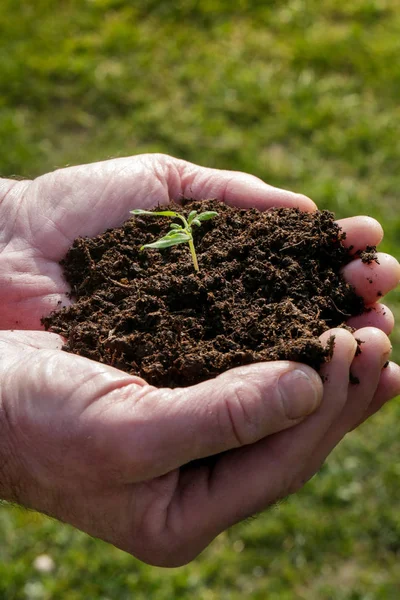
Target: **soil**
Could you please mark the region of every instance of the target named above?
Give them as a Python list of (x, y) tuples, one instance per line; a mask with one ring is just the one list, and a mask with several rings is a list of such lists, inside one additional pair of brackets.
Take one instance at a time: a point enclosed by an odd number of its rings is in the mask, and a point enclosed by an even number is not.
[[(317, 369), (332, 356), (333, 340), (324, 348), (317, 338), (321, 333), (334, 327), (344, 327), (349, 316), (361, 314), (364, 309), (363, 301), (343, 279), (339, 271), (352, 257), (342, 243), (345, 235), (334, 222), (334, 215), (327, 211), (305, 213), (295, 209), (273, 209), (266, 212), (233, 208), (214, 200), (195, 202), (184, 200), (181, 205), (170, 204), (167, 208), (188, 214), (190, 210), (217, 210), (218, 216), (193, 229), (200, 270), (195, 272), (187, 243), (162, 250), (140, 250), (140, 245), (152, 242), (168, 232), (171, 220), (164, 217), (136, 216), (119, 228), (109, 230), (93, 239), (77, 238), (61, 263), (75, 303), (42, 319), (46, 329), (60, 334), (66, 338), (65, 350), (90, 358), (142, 377), (152, 385), (173, 387), (191, 385), (213, 377), (230, 368), (255, 362), (286, 359), (303, 362)], [(374, 260), (374, 248), (370, 248), (360, 257), (367, 262)]]

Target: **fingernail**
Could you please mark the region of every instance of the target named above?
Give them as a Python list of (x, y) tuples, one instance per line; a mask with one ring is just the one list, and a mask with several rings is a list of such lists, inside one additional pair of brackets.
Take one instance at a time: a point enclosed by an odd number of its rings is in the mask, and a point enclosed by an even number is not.
[(319, 405), (322, 397), (322, 385), (316, 373), (312, 375), (307, 371), (301, 368), (297, 368), (283, 374), (279, 379), (278, 385), (281, 393), (285, 412), (289, 419), (298, 419), (312, 413)]

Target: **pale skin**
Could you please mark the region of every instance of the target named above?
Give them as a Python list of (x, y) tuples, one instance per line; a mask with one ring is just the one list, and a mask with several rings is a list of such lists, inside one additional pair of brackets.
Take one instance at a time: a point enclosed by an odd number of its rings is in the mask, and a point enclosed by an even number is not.
[[(176, 567), (193, 559), (220, 532), (299, 489), (311, 477), (342, 438), (400, 392), (400, 368), (392, 362), (382, 370), (392, 350), (387, 336), (394, 326), (391, 311), (376, 301), (394, 287), (400, 281), (400, 266), (394, 258), (380, 253), (379, 264), (364, 265), (356, 258), (344, 269), (344, 275), (373, 310), (350, 321), (357, 331), (335, 330), (336, 342), (333, 360), (322, 369), (325, 383), (312, 368), (289, 362), (261, 363), (232, 370), (213, 380), (185, 389), (155, 389), (142, 380), (96, 362), (61, 351), (62, 341), (57, 335), (44, 332), (39, 319), (62, 304), (69, 304), (68, 289), (58, 263), (77, 235), (92, 236), (124, 222), (133, 208), (149, 209), (174, 197), (215, 198), (230, 204), (264, 210), (272, 206), (295, 206), (311, 212), (316, 205), (304, 196), (271, 187), (251, 175), (203, 168), (163, 155), (144, 155), (60, 170), (31, 181), (0, 181), (0, 497), (52, 515), (112, 544), (151, 564)], [(356, 217), (339, 222), (347, 234), (346, 243), (357, 248), (378, 244), (383, 239), (380, 224), (368, 217)], [(349, 370), (360, 379), (360, 385), (349, 385)], [(363, 340), (361, 355), (355, 357), (356, 338)], [(187, 464), (216, 454), (212, 462)], [(321, 336), (325, 342), (332, 331)]]

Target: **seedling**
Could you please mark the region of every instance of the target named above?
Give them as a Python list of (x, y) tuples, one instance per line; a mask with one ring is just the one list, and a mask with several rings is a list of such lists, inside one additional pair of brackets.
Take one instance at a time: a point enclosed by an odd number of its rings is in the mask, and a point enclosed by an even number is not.
[(163, 216), (173, 218), (177, 218), (181, 220), (183, 225), (176, 223), (171, 223), (169, 232), (157, 241), (141, 246), (141, 251), (145, 248), (156, 249), (162, 249), (184, 243), (188, 243), (195, 270), (199, 271), (198, 261), (193, 241), (192, 228), (195, 225), (200, 227), (202, 222), (209, 220), (218, 215), (217, 211), (206, 211), (199, 214), (194, 210), (189, 213), (187, 219), (181, 214), (171, 210), (161, 211), (148, 211), (140, 209), (136, 209), (129, 212), (134, 215), (142, 215)]

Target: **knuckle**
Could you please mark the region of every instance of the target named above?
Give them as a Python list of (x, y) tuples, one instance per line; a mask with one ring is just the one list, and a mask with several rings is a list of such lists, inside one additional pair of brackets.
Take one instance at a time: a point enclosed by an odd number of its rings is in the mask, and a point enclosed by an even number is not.
[(229, 385), (228, 389), (225, 392), (224, 415), (222, 426), (227, 437), (231, 439), (235, 446), (242, 446), (254, 442), (258, 438), (260, 418), (259, 411), (261, 396), (260, 390), (254, 385), (242, 380), (237, 380)]
[(292, 460), (288, 459), (281, 447), (277, 447), (272, 444), (268, 448), (270, 464), (274, 465), (274, 478), (275, 502), (278, 502), (299, 491), (307, 481), (307, 479), (304, 475), (304, 463), (298, 464)]
[(182, 544), (175, 544), (171, 539), (166, 543), (149, 544), (147, 548), (138, 550), (135, 548), (132, 549), (128, 548), (127, 551), (141, 560), (153, 566), (168, 568), (175, 568), (183, 566), (192, 560), (196, 555), (188, 551), (187, 546)]
[(298, 492), (304, 486), (307, 481), (307, 477), (303, 475), (296, 475), (287, 485), (287, 496), (292, 495)]
[(299, 491), (302, 488), (303, 484), (302, 480), (299, 478), (294, 478), (288, 474), (282, 473), (275, 501), (279, 502), (285, 499)]
[(187, 543), (184, 543), (180, 540), (169, 539), (167, 543), (156, 549), (154, 553), (153, 562), (157, 562), (157, 566), (171, 568), (181, 567), (186, 564), (196, 556), (190, 550)]
[[(175, 531), (168, 524), (168, 515), (163, 511), (158, 516), (147, 510), (144, 519), (135, 526), (136, 536), (130, 535), (126, 545), (124, 549), (141, 560), (154, 566), (171, 568), (183, 566), (196, 557), (203, 548), (203, 547), (192, 530), (190, 537), (183, 531)], [(140, 539), (139, 545), (136, 541)]]

